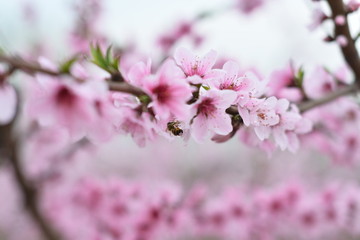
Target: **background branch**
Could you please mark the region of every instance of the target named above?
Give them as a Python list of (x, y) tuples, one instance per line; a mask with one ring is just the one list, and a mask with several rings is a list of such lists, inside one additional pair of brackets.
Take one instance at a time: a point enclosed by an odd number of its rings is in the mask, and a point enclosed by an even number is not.
[[(17, 185), (22, 198), (26, 209), (30, 216), (34, 221), (44, 238), (48, 240), (59, 240), (61, 239), (57, 232), (53, 229), (51, 225), (41, 211), (38, 196), (37, 190), (30, 179), (26, 175), (25, 171), (21, 163), (21, 160), (19, 156), (20, 148), (20, 141), (15, 137), (14, 124), (15, 126), (16, 116), (9, 124), (4, 125), (0, 125), (0, 141), (1, 159), (6, 159), (8, 163), (9, 163), (13, 170), (15, 181)], [(18, 98), (17, 114), (18, 116), (19, 104), (19, 100)]]
[[(341, 47), (342, 54), (347, 63), (351, 68), (354, 73), (356, 79), (356, 83), (360, 86), (360, 62), (359, 55), (352, 37), (350, 31), (347, 16), (347, 12), (343, 0), (327, 0), (332, 12), (332, 17), (334, 24), (335, 38), (342, 35), (347, 38), (347, 44)], [(344, 24), (336, 24), (335, 19), (338, 16), (344, 16), (345, 20)]]
[(316, 107), (326, 104), (340, 97), (355, 93), (359, 90), (359, 86), (357, 84), (353, 84), (339, 89), (336, 91), (330, 93), (322, 98), (304, 102), (299, 104), (298, 106), (301, 113), (305, 112)]

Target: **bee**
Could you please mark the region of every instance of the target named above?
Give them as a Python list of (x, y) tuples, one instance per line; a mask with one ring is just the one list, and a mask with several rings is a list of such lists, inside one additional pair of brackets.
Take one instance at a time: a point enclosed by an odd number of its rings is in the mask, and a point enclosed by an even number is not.
[(167, 130), (173, 134), (175, 136), (182, 136), (183, 132), (183, 131), (180, 127), (180, 122), (178, 121), (172, 121), (167, 123)]

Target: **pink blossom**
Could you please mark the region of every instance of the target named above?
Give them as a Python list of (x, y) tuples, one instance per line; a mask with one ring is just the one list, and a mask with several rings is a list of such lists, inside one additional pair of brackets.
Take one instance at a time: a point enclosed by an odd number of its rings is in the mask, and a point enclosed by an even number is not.
[(354, 11), (358, 10), (358, 9), (360, 6), (360, 1), (358, 0), (351, 0), (347, 3), (347, 7), (350, 11)]
[(351, 84), (354, 80), (355, 79), (351, 76), (352, 74), (352, 73), (347, 65), (344, 65), (340, 67), (334, 72), (336, 79), (342, 83), (347, 84)]
[(337, 15), (339, 16), (336, 16), (334, 21), (335, 21), (336, 24), (340, 26), (344, 25), (346, 21), (346, 17), (342, 15)]
[(94, 107), (92, 99), (89, 98), (88, 94), (85, 94), (84, 87), (75, 83), (66, 81), (65, 79), (59, 79), (38, 74), (37, 77), (37, 82), (33, 85), (33, 89), (30, 93), (30, 97), (28, 105), (28, 112), (31, 117), (38, 120), (41, 125), (48, 126), (61, 126), (67, 128), (72, 136), (75, 138), (79, 138), (85, 135), (88, 129), (90, 129), (96, 117), (96, 113)]
[(125, 107), (119, 109), (123, 118), (120, 119), (118, 123), (114, 123), (119, 133), (126, 134), (130, 134), (134, 140), (140, 147), (144, 147), (147, 141), (151, 141), (155, 139), (157, 135), (156, 132), (158, 131), (156, 126), (154, 122), (152, 121), (152, 117), (149, 113), (145, 112), (140, 114), (137, 109), (125, 108)]
[(314, 99), (318, 98), (334, 90), (336, 86), (336, 84), (333, 77), (322, 67), (317, 67), (309, 74), (305, 75), (303, 84), (304, 90), (308, 98)]
[(285, 99), (278, 99), (275, 97), (271, 97), (266, 99), (254, 99), (249, 101), (244, 107), (238, 106), (239, 113), (242, 118), (245, 125), (254, 127), (254, 130), (256, 134), (261, 141), (268, 139), (273, 136), (276, 144), (280, 149), (284, 150), (287, 148), (295, 152), (299, 146), (299, 141), (296, 134), (303, 134), (311, 131), (311, 123), (309, 120), (302, 118), (295, 106), (292, 106), (289, 111), (289, 101)]
[[(310, 239), (323, 239), (329, 235), (340, 236), (347, 234), (358, 237), (359, 233), (358, 215), (359, 211), (360, 189), (352, 184), (343, 184), (335, 187), (329, 184), (318, 190), (304, 184), (296, 184), (288, 183), (284, 185), (268, 187), (256, 187), (248, 186), (227, 188), (212, 194), (211, 189), (205, 187), (192, 190), (188, 193), (184, 192), (178, 185), (168, 182), (155, 187), (148, 183), (131, 182), (116, 178), (105, 180), (87, 177), (79, 180), (67, 187), (56, 185), (46, 191), (43, 208), (59, 230), (69, 239), (117, 239), (121, 238), (130, 239), (145, 237), (151, 240), (160, 239), (165, 236), (174, 238), (191, 237), (196, 239), (210, 236), (225, 239), (236, 239), (240, 237), (245, 240), (250, 240), (260, 236), (264, 239), (290, 238), (295, 235), (301, 240)], [(77, 222), (73, 221), (76, 216)]]
[(192, 94), (189, 84), (184, 81), (182, 72), (175, 64), (172, 60), (168, 60), (161, 66), (156, 75), (148, 76), (144, 81), (144, 90), (148, 93), (152, 100), (148, 107), (152, 107), (155, 113), (159, 118), (166, 119), (171, 116), (177, 119), (182, 120), (186, 120), (189, 116), (189, 105), (185, 103), (191, 98)]
[(238, 96), (236, 100), (244, 104), (247, 102), (251, 96), (255, 96), (258, 85), (258, 79), (252, 74), (247, 73), (242, 76), (240, 74), (240, 70), (239, 66), (236, 62), (232, 61), (227, 61), (223, 67), (224, 74), (216, 78), (209, 81), (209, 85), (217, 88), (220, 90), (232, 90), (236, 92)]
[(252, 1), (246, 0), (237, 0), (237, 7), (242, 13), (249, 14), (256, 10), (257, 9), (264, 4), (265, 1), (263, 0), (250, 0)]
[(88, 98), (92, 99), (92, 103), (95, 111), (95, 115), (93, 125), (98, 127), (92, 127), (87, 130), (87, 136), (91, 142), (97, 143), (104, 142), (110, 140), (115, 133), (115, 125), (122, 117), (118, 110), (114, 104), (112, 96), (110, 95), (106, 86), (103, 81), (91, 81), (87, 83), (88, 94)]
[(231, 117), (224, 111), (233, 104), (236, 98), (236, 93), (232, 91), (228, 90), (222, 90), (222, 91), (211, 89), (207, 91), (202, 91), (199, 98), (192, 108), (192, 112), (193, 112), (195, 116), (192, 123), (191, 127), (192, 135), (197, 142), (203, 142), (208, 133), (213, 133), (223, 135), (229, 134), (232, 130)]
[(342, 47), (346, 47), (348, 43), (348, 39), (343, 35), (340, 35), (336, 37), (336, 42)]
[(213, 78), (221, 73), (211, 69), (215, 64), (217, 53), (212, 50), (206, 54), (203, 58), (197, 56), (187, 49), (183, 48), (179, 48), (175, 50), (174, 58), (176, 63), (180, 66), (188, 80), (193, 83), (196, 84), (202, 83), (206, 80)]
[(311, 31), (314, 30), (320, 26), (323, 22), (324, 21), (328, 18), (325, 14), (320, 8), (316, 8), (313, 12), (312, 18), (312, 22), (308, 27)]
[[(279, 122), (279, 116), (275, 113), (275, 108), (277, 100), (275, 97), (271, 97), (267, 99), (257, 99), (255, 98), (248, 101), (244, 106), (238, 105), (239, 113), (243, 120), (245, 125), (248, 126), (253, 125), (257, 127), (263, 127), (261, 126), (267, 127), (275, 125)], [(261, 139), (265, 139), (262, 136)]]
[(126, 75), (126, 80), (130, 83), (136, 86), (142, 87), (143, 86), (145, 77), (149, 76), (151, 73), (151, 59), (148, 59), (146, 63), (142, 62), (143, 61), (138, 62), (130, 67), (129, 70)]
[(304, 134), (310, 132), (312, 128), (312, 123), (307, 118), (302, 118), (297, 109), (293, 104), (289, 111), (289, 102), (285, 99), (280, 99), (277, 104), (276, 110), (280, 117), (280, 121), (277, 125), (272, 128), (272, 132), (276, 143), (280, 148), (281, 150), (285, 150), (287, 147), (290, 151), (295, 152), (299, 147), (299, 141), (297, 135), (300, 134)]
[(296, 87), (289, 87), (289, 85), (293, 85), (295, 76), (294, 75), (294, 71), (292, 66), (288, 65), (287, 67), (281, 70), (274, 71), (270, 76), (268, 87), (268, 92), (266, 93), (270, 96), (275, 96), (279, 98), (285, 98), (293, 102), (296, 102), (301, 100), (302, 98), (302, 94), (300, 89)]
[(185, 37), (189, 37), (195, 44), (196, 45), (199, 40), (199, 36), (194, 33), (193, 28), (195, 22), (193, 21), (182, 21), (172, 26), (172, 29), (164, 34), (161, 35), (158, 40), (158, 43), (162, 49), (166, 52), (167, 52), (181, 39)]

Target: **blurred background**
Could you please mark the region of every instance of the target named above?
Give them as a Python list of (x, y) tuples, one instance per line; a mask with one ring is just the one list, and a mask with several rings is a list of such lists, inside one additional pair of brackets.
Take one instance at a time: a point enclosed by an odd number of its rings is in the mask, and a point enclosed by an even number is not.
[[(331, 26), (322, 26), (313, 31), (308, 30), (312, 20), (314, 6), (311, 1), (301, 0), (270, 0), (250, 13), (246, 13), (235, 7), (238, 2), (231, 0), (171, 0), (131, 0), (104, 0), (99, 2), (98, 12), (94, 13), (96, 37), (105, 36), (109, 44), (122, 47), (130, 47), (143, 56), (155, 58), (160, 58), (161, 47), (158, 43), (159, 36), (169, 33), (182, 22), (191, 20), (203, 13), (210, 15), (197, 22), (194, 29), (203, 38), (202, 43), (194, 50), (202, 55), (210, 49), (216, 50), (221, 57), (237, 60), (243, 68), (256, 68), (265, 78), (274, 70), (284, 68), (290, 61), (309, 69), (321, 65), (331, 68), (336, 68), (344, 64), (339, 49), (335, 44), (326, 44), (321, 40), (331, 32)], [(82, 156), (87, 161), (80, 161), (77, 170), (84, 173), (89, 172), (105, 176), (112, 175), (148, 180), (172, 179), (189, 186), (199, 182), (207, 183), (213, 186), (222, 186), (226, 184), (268, 184), (277, 183), (289, 179), (295, 181), (303, 178), (307, 181), (321, 183), (335, 178), (348, 179), (357, 178), (354, 170), (332, 165), (329, 159), (314, 151), (303, 149), (297, 154), (278, 151), (270, 156), (258, 150), (244, 146), (236, 137), (225, 143), (219, 144), (209, 141), (202, 145), (195, 144), (192, 140), (185, 144), (182, 140), (170, 142), (164, 141), (148, 143), (145, 148), (139, 148), (130, 137), (119, 136), (95, 151), (95, 159), (89, 155)], [(82, 2), (78, 0), (16, 0), (10, 1), (0, 0), (0, 47), (10, 54), (24, 53), (50, 56), (52, 61), (60, 61), (69, 58), (73, 52), (69, 46), (69, 33), (73, 32), (81, 16), (81, 11), (76, 7)], [(175, 46), (195, 47), (186, 39), (181, 39)], [(356, 22), (351, 26), (355, 30), (358, 26)], [(353, 19), (359, 19), (354, 14)]]
[[(129, 48), (136, 59), (145, 59), (149, 57), (159, 62), (164, 56), (171, 55), (177, 46), (184, 46), (193, 50), (201, 55), (212, 49), (217, 51), (220, 59), (233, 59), (239, 62), (242, 69), (255, 69), (265, 80), (275, 70), (285, 68), (291, 62), (309, 71), (319, 65), (334, 69), (341, 67), (344, 63), (338, 47), (335, 43), (326, 43), (322, 40), (332, 32), (332, 26), (325, 24), (310, 32), (309, 27), (312, 23), (315, 6), (311, 0), (267, 0), (259, 7), (251, 11), (246, 11), (237, 6), (242, 0), (105, 0), (101, 1), (71, 0), (0, 0), (0, 46), (6, 53), (36, 57), (44, 55), (54, 62), (60, 62), (72, 56), (77, 48), (88, 46), (90, 42), (99, 41), (117, 47), (120, 52)], [(76, 179), (80, 176), (97, 176), (104, 179), (114, 177), (123, 178), (155, 185), (168, 181), (178, 183), (188, 189), (198, 184), (206, 185), (215, 191), (231, 186), (270, 187), (287, 183), (304, 183), (314, 188), (318, 188), (333, 183), (357, 183), (360, 177), (358, 167), (351, 167), (333, 164), (330, 158), (308, 147), (305, 141), (301, 150), (295, 154), (278, 150), (270, 155), (255, 148), (245, 146), (237, 136), (227, 142), (220, 144), (209, 141), (200, 145), (191, 140), (186, 143), (181, 138), (173, 141), (161, 140), (147, 143), (142, 149), (128, 136), (119, 135), (107, 143), (100, 146), (91, 145), (79, 150), (72, 158), (77, 159), (64, 165), (68, 179)], [(0, 230), (9, 227), (8, 218), (15, 226), (22, 227), (22, 220), (13, 218), (19, 213), (18, 202), (14, 201), (14, 190), (6, 168), (0, 169), (0, 205), (8, 208), (0, 208)], [(170, 35), (183, 24), (191, 22), (198, 19), (191, 29), (196, 34), (190, 38), (176, 39), (175, 44), (168, 48), (160, 41), (162, 37)], [(352, 14), (351, 28), (355, 31), (360, 28), (359, 14)], [(92, 27), (87, 29), (86, 23), (90, 23)], [(81, 9), (88, 4), (89, 9)], [(129, 64), (135, 60), (129, 59)]]

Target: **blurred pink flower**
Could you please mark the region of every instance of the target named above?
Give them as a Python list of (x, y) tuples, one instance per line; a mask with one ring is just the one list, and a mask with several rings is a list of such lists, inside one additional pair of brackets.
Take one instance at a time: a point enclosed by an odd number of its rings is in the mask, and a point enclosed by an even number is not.
[(263, 5), (265, 1), (263, 0), (237, 0), (237, 7), (242, 13), (249, 14), (251, 13)]
[(279, 98), (285, 98), (289, 100), (289, 101), (296, 102), (300, 101), (303, 97), (300, 89), (296, 87), (289, 87), (289, 85), (293, 85), (295, 76), (294, 75), (294, 71), (290, 64), (286, 68), (279, 70), (273, 72), (270, 76), (267, 94), (270, 96), (275, 96)]
[(319, 98), (332, 91), (335, 90), (336, 86), (335, 80), (334, 80), (333, 76), (322, 67), (319, 66), (310, 73), (305, 75), (303, 83), (304, 90), (308, 98), (314, 99)]
[(326, 15), (320, 8), (316, 8), (313, 12), (312, 17), (312, 21), (310, 25), (309, 23), (308, 29), (312, 31), (319, 27), (328, 17)]
[(39, 121), (40, 124), (46, 126), (59, 126), (64, 127), (69, 130), (70, 135), (76, 139), (84, 136), (89, 128), (91, 129), (96, 117), (93, 99), (85, 91), (86, 86), (72, 82), (68, 82), (64, 79), (59, 79), (38, 74), (37, 77), (37, 81), (32, 85), (32, 89), (28, 103), (28, 112), (31, 117)]

